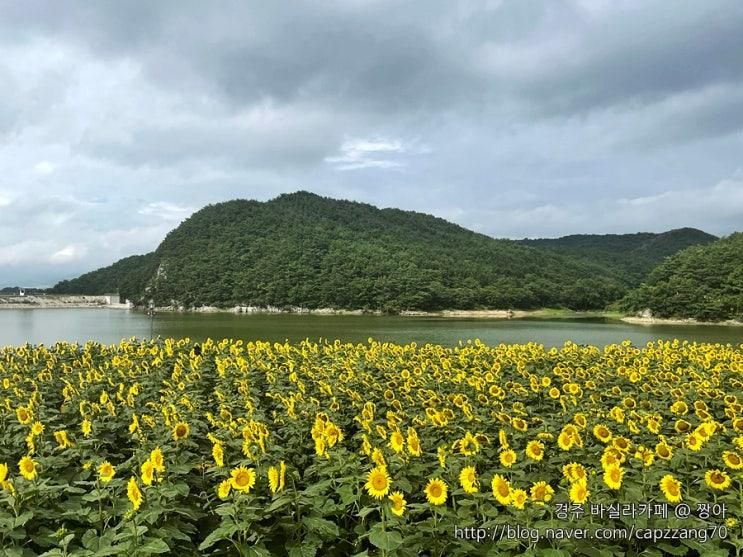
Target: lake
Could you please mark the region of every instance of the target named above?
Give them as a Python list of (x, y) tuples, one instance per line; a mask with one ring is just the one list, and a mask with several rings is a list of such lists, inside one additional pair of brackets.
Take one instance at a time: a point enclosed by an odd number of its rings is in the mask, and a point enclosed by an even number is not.
[(82, 342), (92, 340), (108, 343), (117, 343), (123, 338), (149, 338), (151, 334), (164, 337), (189, 337), (194, 340), (230, 338), (249, 340), (291, 341), (329, 339), (365, 343), (370, 336), (380, 341), (455, 344), (461, 340), (478, 339), (487, 344), (536, 342), (549, 346), (560, 346), (567, 340), (582, 344), (604, 345), (629, 340), (638, 346), (657, 339), (677, 339), (704, 342), (743, 343), (743, 328), (721, 326), (661, 325), (645, 326), (604, 319), (519, 319), (507, 320), (427, 317), (302, 315), (252, 315), (184, 313), (158, 313), (153, 320), (138, 310), (92, 309), (29, 309), (0, 311), (0, 345), (32, 343), (52, 344), (59, 340)]

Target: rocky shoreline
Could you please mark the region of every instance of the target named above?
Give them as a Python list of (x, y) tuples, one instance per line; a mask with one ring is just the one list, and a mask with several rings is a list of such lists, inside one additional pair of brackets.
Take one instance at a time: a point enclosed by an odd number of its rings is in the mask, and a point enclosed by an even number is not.
[[(398, 315), (402, 317), (426, 317), (474, 319), (514, 319), (533, 318), (550, 319), (570, 318), (574, 319), (604, 317), (638, 325), (695, 325), (743, 326), (743, 321), (730, 320), (718, 322), (706, 322), (693, 319), (659, 318), (646, 315), (622, 316), (615, 313), (597, 312), (579, 312), (564, 310), (481, 310), (401, 311)], [(136, 308), (129, 304), (111, 303), (107, 296), (90, 296), (33, 295), (25, 297), (11, 296), (0, 296), (0, 309), (58, 309), (91, 308), (114, 309), (147, 309), (142, 307)], [(221, 308), (214, 306), (203, 306), (192, 308), (181, 306), (163, 306), (154, 308), (158, 312), (225, 313), (252, 315), (270, 314), (303, 315), (385, 315), (382, 310), (317, 308), (265, 306), (267, 307), (242, 305), (229, 308)]]

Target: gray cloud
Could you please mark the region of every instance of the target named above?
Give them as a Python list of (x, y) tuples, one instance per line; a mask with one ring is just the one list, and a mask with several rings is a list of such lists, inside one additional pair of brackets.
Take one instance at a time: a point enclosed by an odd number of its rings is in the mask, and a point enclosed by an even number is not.
[(497, 237), (549, 236), (581, 232), (628, 232), (693, 225), (722, 235), (739, 227), (743, 213), (740, 153), (743, 146), (743, 4), (734, 0), (683, 3), (579, 0), (476, 1), (401, 3), (388, 0), (270, 3), (171, 1), (34, 1), (22, 3), (0, 0), (0, 271), (0, 283), (46, 284), (151, 248), (191, 210), (208, 203), (238, 197), (265, 199), (302, 188), (322, 194), (433, 213)]

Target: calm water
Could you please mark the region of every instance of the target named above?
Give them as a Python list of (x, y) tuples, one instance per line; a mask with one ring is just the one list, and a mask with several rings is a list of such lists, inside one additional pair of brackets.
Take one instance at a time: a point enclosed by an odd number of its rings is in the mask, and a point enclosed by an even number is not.
[(629, 340), (638, 345), (650, 340), (679, 338), (697, 341), (740, 344), (743, 340), (743, 328), (715, 326), (643, 326), (599, 319), (517, 320), (455, 319), (381, 316), (329, 316), (198, 314), (163, 313), (156, 315), (152, 323), (146, 315), (137, 311), (102, 309), (51, 309), (31, 310), (0, 310), (0, 345), (32, 343), (52, 344), (59, 340), (83, 342), (91, 339), (106, 343), (117, 343), (123, 338), (149, 338), (151, 324), (154, 336), (189, 337), (194, 340), (229, 338), (250, 340), (293, 341), (327, 339), (365, 343), (369, 336), (381, 341), (455, 344), (460, 340), (480, 338), (485, 344), (538, 342), (548, 346), (561, 346), (567, 339), (582, 344), (604, 345)]

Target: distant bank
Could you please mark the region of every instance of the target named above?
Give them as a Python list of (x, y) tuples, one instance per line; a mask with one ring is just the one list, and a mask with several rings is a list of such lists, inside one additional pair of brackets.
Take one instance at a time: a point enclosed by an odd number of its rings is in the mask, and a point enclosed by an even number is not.
[(29, 309), (84, 308), (99, 307), (104, 308), (121, 309), (129, 307), (129, 305), (120, 303), (118, 295), (111, 294), (109, 295), (27, 295), (23, 296), (17, 295), (0, 295), (0, 309)]

